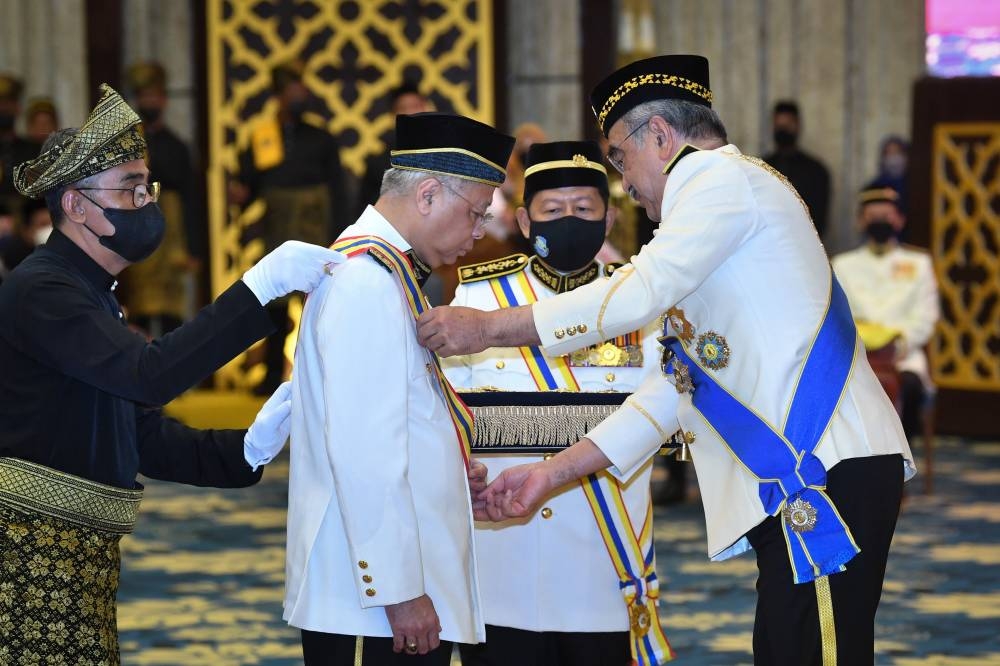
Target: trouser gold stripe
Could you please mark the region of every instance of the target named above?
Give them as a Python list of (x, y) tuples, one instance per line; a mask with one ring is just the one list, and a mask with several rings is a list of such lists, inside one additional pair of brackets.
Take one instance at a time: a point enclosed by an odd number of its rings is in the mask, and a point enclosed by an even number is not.
[(356, 638), (355, 654), (354, 661), (354, 666), (362, 666), (363, 646), (363, 636), (358, 635)]
[(815, 579), (815, 587), (816, 591), (821, 635), (823, 666), (837, 666), (837, 646), (832, 598), (829, 583), (828, 576), (823, 576)]

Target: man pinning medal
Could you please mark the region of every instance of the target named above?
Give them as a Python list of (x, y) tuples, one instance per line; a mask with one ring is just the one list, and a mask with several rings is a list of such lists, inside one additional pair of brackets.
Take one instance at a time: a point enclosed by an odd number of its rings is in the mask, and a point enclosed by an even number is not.
[(200, 486), (241, 487), (256, 484), (266, 463), (283, 447), (290, 428), (289, 386), (284, 385), (266, 402), (249, 430), (195, 430), (163, 416), (159, 407), (210, 375), (272, 329), (264, 304), (291, 291), (311, 291), (343, 256), (326, 248), (291, 242), (267, 255), (190, 322), (151, 342), (129, 329), (115, 297), (116, 275), (155, 252), (164, 234), (164, 217), (158, 206), (159, 183), (150, 182), (139, 117), (114, 90), (104, 84), (101, 98), (83, 126), (53, 132), (38, 157), (16, 167), (13, 180), (21, 195), (45, 198), (55, 227), (47, 241), (15, 269), (0, 287), (0, 449), (0, 617), (15, 619), (0, 623), (0, 663), (16, 656), (38, 663), (119, 664), (115, 603), (120, 565), (119, 539), (134, 528), (142, 491), (136, 475)]
[[(706, 518), (709, 558), (720, 561), (754, 549), (760, 573), (753, 648), (758, 664), (873, 664), (875, 615), (905, 479), (915, 474), (912, 456), (893, 408), (868, 364), (845, 297), (831, 269), (804, 203), (784, 178), (759, 159), (744, 155), (727, 141), (724, 126), (713, 110), (707, 59), (699, 56), (667, 55), (635, 62), (613, 73), (594, 88), (590, 101), (610, 145), (608, 161), (623, 174), (623, 185), (659, 226), (654, 238), (612, 276), (531, 305), (485, 312), (469, 308), (435, 308), (418, 322), (421, 343), (442, 355), (467, 354), (498, 346), (540, 345), (547, 355), (560, 355), (629, 331), (663, 316), (663, 366), (659, 386), (645, 386), (577, 443), (552, 458), (505, 470), (482, 495), (494, 520), (531, 515), (556, 488), (601, 469), (625, 480), (657, 448), (674, 420), (681, 426), (697, 469)], [(619, 427), (638, 410), (652, 427), (641, 429)], [(665, 386), (677, 393), (678, 401), (643, 399)]]

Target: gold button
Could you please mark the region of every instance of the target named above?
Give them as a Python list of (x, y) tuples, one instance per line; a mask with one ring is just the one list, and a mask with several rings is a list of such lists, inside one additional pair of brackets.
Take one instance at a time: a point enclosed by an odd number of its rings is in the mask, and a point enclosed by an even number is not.
[(563, 338), (565, 334), (565, 330), (561, 328), (554, 330), (554, 335), (556, 339), (561, 339)]
[(588, 328), (586, 324), (579, 324), (578, 329), (579, 333), (583, 334), (584, 332), (585, 334), (588, 329)]
[(542, 514), (543, 519), (548, 519), (552, 517), (553, 513), (552, 509), (548, 507), (544, 507), (541, 511), (541, 516)]
[(375, 589), (371, 588), (367, 588), (365, 592), (365, 594), (369, 597), (373, 597), (377, 594), (376, 593)]
[(358, 564), (359, 568), (363, 569), (367, 569), (368, 567), (368, 563), (363, 560), (358, 562)]
[(577, 327), (575, 326), (571, 326), (566, 329), (567, 334), (571, 336), (575, 335), (577, 331)]
[(614, 373), (610, 372), (606, 374), (606, 381), (610, 383), (615, 381), (616, 377)]
[(367, 583), (371, 583), (373, 579), (372, 578), (372, 577), (368, 575), (363, 575), (362, 578), (363, 582)]
[(543, 455), (543, 460), (549, 460), (553, 458), (555, 454), (553, 453), (547, 453)]
[(505, 367), (505, 362), (502, 360), (498, 360), (495, 365), (496, 369), (501, 370)]
[(426, 370), (429, 374), (433, 373), (433, 367), (431, 363), (428, 363), (424, 365)]
[(683, 439), (685, 444), (693, 444), (696, 440), (696, 435), (690, 431), (686, 431), (683, 435)]

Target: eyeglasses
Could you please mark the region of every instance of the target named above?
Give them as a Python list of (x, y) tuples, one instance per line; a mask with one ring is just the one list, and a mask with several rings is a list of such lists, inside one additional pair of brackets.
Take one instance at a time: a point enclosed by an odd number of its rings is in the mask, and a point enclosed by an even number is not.
[(473, 203), (468, 199), (459, 193), (442, 181), (438, 181), (442, 186), (454, 195), (466, 202), (469, 206), (469, 215), (473, 218), (475, 225), (472, 233), (477, 236), (482, 233), (489, 224), (493, 221), (494, 217), (491, 213), (485, 211), (483, 212), (476, 211)]
[(140, 208), (149, 203), (157, 202), (162, 188), (159, 182), (152, 183), (140, 183), (130, 188), (99, 188), (95, 187), (79, 188), (73, 188), (79, 191), (128, 191), (132, 193), (132, 200), (135, 208)]
[(620, 143), (617, 147), (610, 147), (607, 158), (609, 162), (619, 173), (623, 173), (624, 169), (624, 153), (621, 147), (636, 133), (647, 126), (649, 121), (648, 120), (632, 130)]

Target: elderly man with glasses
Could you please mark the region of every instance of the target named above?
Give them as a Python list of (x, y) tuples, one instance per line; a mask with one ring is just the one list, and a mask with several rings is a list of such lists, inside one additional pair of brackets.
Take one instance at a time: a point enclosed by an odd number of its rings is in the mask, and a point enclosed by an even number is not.
[(514, 139), (471, 119), (447, 114), (428, 113), (396, 116), (396, 145), (382, 181), (380, 196), (332, 246), (350, 257), (308, 298), (302, 316), (292, 383), (292, 432), (284, 618), (301, 632), (306, 666), (370, 664), (450, 664), (453, 642), (476, 643), (486, 638), (474, 555), (470, 482), (477, 491), (485, 486), (485, 468), (468, 459), (472, 432), (470, 414), (445, 377), (436, 356), (418, 345), (414, 318), (428, 307), (421, 286), (434, 267), (453, 263), (484, 235), (492, 193), (502, 182)]
[(241, 487), (255, 484), (263, 474), (260, 467), (280, 451), (289, 431), (288, 385), (266, 402), (249, 430), (195, 430), (163, 416), (159, 407), (198, 383), (272, 329), (263, 304), (292, 290), (310, 291), (343, 256), (326, 248), (299, 243), (282, 246), (259, 262), (192, 321), (152, 342), (129, 330), (115, 297), (116, 277), (124, 268), (149, 256), (162, 240), (165, 219), (157, 204), (159, 185), (149, 182), (139, 117), (112, 88), (102, 85), (103, 96), (82, 128), (63, 129), (50, 136), (38, 157), (15, 168), (14, 183), (23, 196), (44, 197), (55, 225), (49, 240), (16, 268), (0, 287), (0, 547), (0, 664), (23, 658), (35, 663), (118, 664), (119, 660), (115, 606), (120, 563), (119, 539), (134, 527), (142, 490), (136, 475), (200, 486)]

